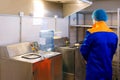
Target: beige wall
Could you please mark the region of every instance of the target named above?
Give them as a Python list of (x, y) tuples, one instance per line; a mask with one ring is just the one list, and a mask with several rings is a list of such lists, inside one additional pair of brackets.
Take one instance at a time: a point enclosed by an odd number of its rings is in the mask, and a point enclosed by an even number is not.
[(94, 3), (89, 7), (88, 7), (85, 9), (83, 10), (88, 11), (92, 11), (96, 9), (102, 8), (108, 11), (113, 10), (111, 11), (116, 11), (119, 7), (120, 9), (120, 0), (97, 0), (92, 2)]
[(0, 7), (1, 5), (0, 10), (0, 14), (17, 14), (21, 11), (25, 12), (25, 14), (29, 14), (33, 9), (33, 1), (31, 0), (16, 0), (18, 1), (14, 0), (0, 0)]
[(58, 3), (48, 2), (44, 2), (45, 8), (45, 10), (47, 10), (45, 14), (45, 16), (50, 17), (48, 16), (54, 17), (52, 16), (57, 15), (59, 17), (63, 17), (63, 8), (62, 4)]
[[(62, 17), (62, 4), (60, 4), (48, 2), (41, 0), (0, 0), (0, 14), (15, 14), (15, 15), (19, 13), (21, 11), (22, 13), (23, 11), (25, 15), (31, 15), (29, 14), (33, 13), (34, 9), (34, 1), (36, 1), (41, 2), (37, 4), (39, 4), (42, 5), (40, 4), (42, 2), (44, 6), (45, 11), (46, 11), (44, 15), (46, 16), (44, 17), (53, 17), (55, 15), (59, 15), (57, 16)], [(41, 11), (40, 7), (38, 10), (39, 11)]]

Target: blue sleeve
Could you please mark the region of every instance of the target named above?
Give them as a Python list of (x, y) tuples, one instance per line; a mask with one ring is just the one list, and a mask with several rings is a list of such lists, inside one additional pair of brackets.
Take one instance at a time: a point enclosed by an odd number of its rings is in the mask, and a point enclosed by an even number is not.
[(90, 49), (91, 42), (92, 42), (89, 37), (90, 37), (90, 31), (89, 33), (87, 30), (86, 35), (82, 44), (80, 48), (80, 51), (85, 60), (87, 61)]
[(116, 36), (115, 35), (114, 45), (112, 45), (112, 51), (113, 55), (114, 55), (117, 48), (118, 41), (118, 37)]

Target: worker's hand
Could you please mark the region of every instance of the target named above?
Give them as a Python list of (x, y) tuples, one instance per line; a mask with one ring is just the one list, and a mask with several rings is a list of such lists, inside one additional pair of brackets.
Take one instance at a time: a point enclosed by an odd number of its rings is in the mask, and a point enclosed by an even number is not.
[(85, 61), (84, 61), (86, 65), (87, 63), (86, 59)]

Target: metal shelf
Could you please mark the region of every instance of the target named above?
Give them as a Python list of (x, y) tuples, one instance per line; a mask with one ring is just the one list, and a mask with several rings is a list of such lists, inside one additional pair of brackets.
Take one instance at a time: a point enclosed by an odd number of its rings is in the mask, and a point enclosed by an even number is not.
[[(116, 63), (115, 67), (113, 64), (114, 70), (112, 71), (116, 73), (114, 74), (113, 75), (114, 79), (112, 80), (120, 80), (120, 45), (119, 47), (120, 41), (117, 42), (119, 43), (118, 44), (115, 56), (116, 56), (116, 60), (115, 65)], [(76, 25), (69, 25), (71, 29), (72, 28), (76, 28), (76, 31), (74, 31), (76, 34), (76, 40), (78, 43), (78, 39), (80, 38), (78, 38), (79, 34), (78, 35), (79, 31), (79, 28), (83, 28), (83, 31), (87, 30), (84, 28), (90, 28), (93, 26), (91, 25), (79, 25), (78, 14), (82, 14), (85, 15), (93, 13), (90, 11), (82, 11), (84, 12), (79, 12), (75, 15), (77, 15), (76, 18), (77, 18)], [(116, 9), (118, 10), (112, 11), (107, 11), (107, 13), (114, 14), (118, 15), (117, 16), (117, 19), (116, 17), (113, 19), (112, 17), (112, 19), (117, 21), (117, 22), (118, 23), (113, 25), (112, 23), (109, 25), (107, 26), (111, 28), (111, 29), (115, 29), (116, 31), (117, 37), (118, 35), (118, 39), (119, 41), (120, 37), (120, 8)], [(83, 16), (83, 24), (85, 24), (85, 16)], [(86, 34), (84, 33), (83, 33), (81, 34)]]
[[(78, 27), (83, 28), (81, 27), (85, 28), (89, 28), (93, 26), (91, 25), (70, 25), (70, 27), (76, 27), (80, 28)], [(108, 27), (113, 28), (117, 29), (117, 25), (115, 26), (110, 26)]]
[[(80, 11), (77, 13), (84, 14), (90, 14), (94, 11), (88, 11), (82, 10), (84, 11)], [(105, 12), (109, 13), (117, 13), (117, 11), (115, 10), (109, 10)]]
[(84, 27), (82, 28), (87, 27), (92, 27), (92, 25), (70, 25), (70, 27)]

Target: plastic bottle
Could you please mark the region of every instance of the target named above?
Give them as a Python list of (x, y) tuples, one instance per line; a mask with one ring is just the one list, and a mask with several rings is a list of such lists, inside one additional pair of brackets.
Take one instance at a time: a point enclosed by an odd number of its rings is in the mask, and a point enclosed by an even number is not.
[(44, 41), (41, 41), (40, 48), (40, 50), (47, 51), (53, 51), (54, 49), (54, 31), (52, 30), (44, 30), (40, 31), (40, 39)]

